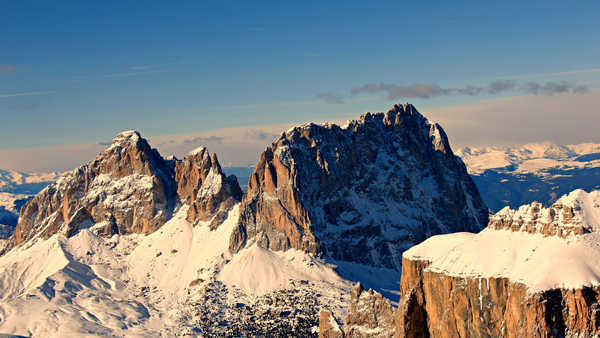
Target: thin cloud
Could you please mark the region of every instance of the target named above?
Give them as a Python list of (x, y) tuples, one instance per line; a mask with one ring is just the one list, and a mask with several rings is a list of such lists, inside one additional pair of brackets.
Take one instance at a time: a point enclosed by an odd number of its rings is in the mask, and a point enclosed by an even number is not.
[(142, 65), (140, 66), (133, 66), (129, 67), (129, 69), (139, 71), (143, 70), (147, 70), (157, 67), (153, 65)]
[(34, 92), (23, 92), (19, 93), (3, 94), (0, 95), (0, 98), (22, 97), (30, 96), (45, 95), (46, 95), (54, 93), (56, 92), (54, 91), (38, 91)]
[(0, 65), (0, 74), (5, 73), (9, 73), (18, 70), (18, 67), (13, 65), (5, 64), (4, 65)]
[(157, 73), (165, 72), (167, 70), (151, 70), (147, 71), (136, 71), (132, 72), (114, 73), (104, 75), (105, 79), (106, 78), (129, 77), (141, 75)]
[(341, 104), (345, 103), (343, 96), (337, 93), (329, 92), (320, 92), (322, 93), (317, 93), (315, 96), (316, 98), (330, 104)]
[(565, 76), (583, 74), (596, 73), (600, 73), (600, 68), (590, 68), (586, 69), (580, 69), (568, 71), (560, 72), (541, 73), (525, 74), (519, 75), (507, 76), (501, 77), (507, 79), (511, 78), (515, 79), (520, 78), (527, 78), (548, 77)]
[(571, 93), (580, 94), (588, 91), (588, 87), (571, 83), (566, 81), (541, 83), (535, 82), (519, 83), (513, 80), (498, 80), (484, 86), (478, 86), (468, 85), (464, 87), (456, 88), (443, 88), (436, 84), (428, 84), (420, 83), (403, 86), (388, 83), (372, 84), (368, 84), (351, 89), (351, 94), (354, 95), (365, 93), (373, 94), (384, 93), (388, 99), (413, 98), (418, 98), (427, 99), (442, 96), (467, 96), (492, 95), (510, 92), (539, 95), (539, 94), (548, 95), (563, 93)]
[(266, 141), (275, 139), (278, 135), (278, 134), (273, 133), (264, 131), (259, 129), (248, 129), (245, 134), (246, 138), (246, 139), (254, 141)]
[(184, 140), (183, 143), (186, 144), (195, 144), (214, 143), (218, 143), (223, 141), (224, 139), (223, 137), (213, 136), (209, 136), (207, 137), (197, 137), (189, 139)]

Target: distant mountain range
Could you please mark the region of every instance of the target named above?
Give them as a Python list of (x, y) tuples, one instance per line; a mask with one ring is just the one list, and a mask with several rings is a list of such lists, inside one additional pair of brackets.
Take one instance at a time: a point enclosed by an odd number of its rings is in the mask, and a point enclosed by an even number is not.
[(42, 189), (57, 179), (58, 173), (29, 173), (17, 171), (5, 170), (0, 170), (0, 239), (6, 238), (11, 235), (15, 225), (17, 224), (19, 210), (31, 196), (38, 193)]
[(468, 147), (457, 150), (455, 154), (462, 158), (488, 207), (495, 212), (506, 206), (514, 208), (537, 201), (548, 207), (560, 197), (576, 189), (582, 189), (588, 191), (600, 188), (600, 144), (588, 143), (573, 145), (558, 145), (548, 142), (526, 144), (519, 147), (490, 147), (474, 148)]

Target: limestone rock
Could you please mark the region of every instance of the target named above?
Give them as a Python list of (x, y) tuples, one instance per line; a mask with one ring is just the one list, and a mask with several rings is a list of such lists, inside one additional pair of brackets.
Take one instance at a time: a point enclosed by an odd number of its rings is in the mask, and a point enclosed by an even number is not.
[(370, 289), (365, 291), (360, 282), (352, 289), (349, 311), (344, 327), (345, 337), (393, 337), (395, 330), (394, 308), (390, 305), (389, 301), (380, 294)]
[(103, 228), (98, 230), (105, 235), (137, 233), (151, 234), (172, 217), (174, 209), (182, 204), (189, 204), (192, 211), (188, 217), (192, 221), (214, 219), (216, 224), (223, 219), (228, 211), (241, 197), (241, 191), (235, 177), (226, 178), (215, 156), (210, 157), (207, 151), (187, 157), (183, 160), (165, 160), (136, 131), (127, 131), (116, 136), (109, 147), (100, 153), (89, 163), (63, 175), (54, 183), (44, 189), (22, 207), (14, 234), (8, 241), (3, 252), (36, 237), (47, 238), (59, 232), (67, 236), (75, 234), (78, 230), (96, 225)]
[[(398, 328), (398, 336), (405, 337), (424, 336), (428, 335), (436, 337), (537, 337), (596, 336), (600, 335), (598, 302), (600, 298), (600, 287), (583, 287), (579, 289), (553, 289), (530, 294), (525, 285), (502, 277), (478, 278), (469, 278), (453, 276), (425, 270), (427, 264), (421, 261), (404, 260), (403, 268), (419, 271), (420, 273), (403, 275), (403, 285), (401, 303), (407, 303), (415, 295), (423, 301), (418, 306), (408, 307), (400, 306), (396, 315), (397, 320), (406, 322), (406, 318), (412, 318), (406, 326)], [(416, 286), (408, 290), (404, 289), (404, 285)], [(413, 329), (419, 329), (418, 333)]]
[(322, 309), (319, 314), (319, 338), (344, 338), (344, 334), (337, 321), (334, 317), (331, 311), (326, 309)]
[(187, 220), (191, 222), (202, 221), (208, 221), (212, 219), (211, 228), (215, 228), (219, 224), (225, 219), (228, 211), (232, 206), (241, 200), (242, 192), (235, 176), (227, 177), (223, 172), (217, 158), (216, 154), (210, 155), (206, 148), (202, 148), (194, 152), (175, 164), (175, 180), (177, 183), (177, 192), (181, 200), (190, 206), (188, 213)]
[(238, 229), (231, 235), (230, 248), (234, 253), (253, 241), (271, 250), (300, 249), (316, 255), (325, 255), (333, 259), (401, 270), (401, 252), (435, 234), (459, 231), (477, 231), (487, 224), (487, 210), (463, 163), (453, 154), (444, 131), (439, 125), (431, 123), (409, 104), (394, 106), (385, 113), (367, 113), (343, 127), (333, 124), (306, 124), (286, 131), (264, 151), (250, 179), (247, 193), (243, 198)]

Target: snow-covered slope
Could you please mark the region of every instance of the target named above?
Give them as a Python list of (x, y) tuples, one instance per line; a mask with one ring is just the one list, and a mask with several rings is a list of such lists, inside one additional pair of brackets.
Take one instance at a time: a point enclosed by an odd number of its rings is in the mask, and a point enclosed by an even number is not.
[[(491, 218), (490, 226), (478, 234), (468, 233), (457, 233), (432, 237), (404, 253), (405, 258), (413, 260), (423, 260), (431, 262), (427, 270), (454, 276), (478, 278), (503, 277), (524, 284), (533, 292), (559, 288), (573, 289), (585, 286), (600, 286), (600, 205), (600, 191), (586, 192), (582, 190), (577, 190), (562, 197), (549, 208), (543, 208), (538, 204), (523, 206), (516, 210), (504, 209)], [(570, 233), (564, 236), (556, 234), (552, 235), (545, 232), (549, 225), (565, 228), (577, 227), (584, 229), (580, 234)]]
[[(185, 334), (208, 335), (230, 335), (236, 332), (251, 332), (250, 325), (273, 325), (265, 314), (265, 323), (260, 322), (261, 311), (270, 310), (280, 316), (277, 310), (289, 317), (281, 317), (278, 329), (282, 332), (290, 332), (290, 327), (303, 318), (309, 318), (308, 312), (327, 305), (341, 315), (350, 290), (350, 283), (340, 278), (330, 266), (301, 252), (276, 253), (250, 250), (233, 259), (228, 250), (228, 239), (237, 221), (239, 207), (235, 206), (222, 224), (215, 230), (210, 229), (210, 222), (201, 222), (195, 225), (186, 220), (187, 207), (183, 207), (159, 230), (147, 236), (137, 234), (117, 235), (108, 238), (96, 235), (93, 228), (85, 229), (68, 238), (58, 233), (46, 240), (40, 239), (14, 249), (0, 258), (0, 333), (41, 337), (88, 336), (171, 336)], [(316, 313), (313, 317), (302, 330), (316, 328)], [(288, 289), (300, 293), (294, 298), (290, 298), (281, 293)], [(236, 324), (220, 327), (214, 323), (232, 322)]]
[(513, 208), (536, 201), (548, 206), (558, 199), (561, 195), (566, 194), (575, 189), (600, 189), (600, 144), (588, 143), (573, 145), (558, 145), (548, 142), (526, 144), (520, 147), (492, 147), (472, 148), (468, 147), (457, 150), (456, 154), (464, 161), (484, 200), (490, 209), (495, 212), (508, 205)]

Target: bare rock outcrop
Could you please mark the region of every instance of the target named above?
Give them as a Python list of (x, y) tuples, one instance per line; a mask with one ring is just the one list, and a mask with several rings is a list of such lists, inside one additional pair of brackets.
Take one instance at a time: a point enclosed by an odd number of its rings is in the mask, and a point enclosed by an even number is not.
[(253, 242), (272, 250), (300, 249), (316, 255), (324, 255), (335, 259), (400, 270), (401, 252), (435, 234), (463, 231), (477, 231), (487, 224), (487, 210), (463, 163), (453, 154), (444, 131), (439, 125), (431, 123), (410, 104), (394, 106), (385, 113), (368, 113), (342, 127), (334, 124), (308, 124), (293, 128), (285, 132), (263, 152), (249, 182), (248, 191), (242, 201), (239, 224), (230, 241), (230, 250), (235, 252)]
[(319, 314), (319, 338), (345, 338), (344, 333), (341, 328), (339, 324), (331, 311), (326, 309), (322, 309)]
[[(514, 210), (506, 209), (491, 217), (490, 226), (479, 233), (458, 233), (434, 236), (403, 253), (401, 285), (401, 295), (395, 314), (395, 337), (600, 337), (600, 262), (600, 191), (587, 192), (576, 190), (562, 197), (549, 208), (542, 208), (537, 202)], [(388, 310), (374, 307), (356, 308), (351, 303), (349, 312), (355, 317), (371, 317), (380, 314), (387, 316)], [(549, 224), (558, 229), (586, 229), (583, 233), (574, 232), (548, 233)], [(497, 220), (512, 222), (515, 226), (497, 227)], [(389, 324), (382, 324), (382, 328), (388, 328)]]
[(582, 190), (576, 190), (562, 197), (550, 206), (546, 208), (541, 203), (535, 202), (522, 206), (515, 210), (508, 207), (504, 208), (490, 218), (488, 227), (493, 229), (500, 230), (520, 231), (530, 233), (538, 233), (549, 236), (567, 237), (571, 235), (580, 235), (599, 230), (600, 225), (596, 224), (592, 224), (584, 221), (585, 215), (585, 211), (577, 197), (586, 193)]
[[(526, 285), (501, 277), (473, 278), (452, 276), (427, 270), (428, 262), (411, 260), (404, 260), (403, 269), (416, 271), (416, 274), (402, 274), (402, 294), (396, 320), (405, 324), (398, 326), (398, 336), (403, 337), (431, 336), (436, 337), (539, 337), (596, 336), (600, 335), (600, 287), (584, 287), (577, 289), (551, 289), (533, 293), (529, 292)], [(402, 306), (412, 301), (418, 299), (413, 306)]]
[(191, 222), (211, 220), (211, 228), (215, 228), (225, 220), (227, 213), (232, 206), (240, 201), (242, 196), (242, 192), (235, 176), (227, 177), (223, 172), (217, 158), (216, 154), (210, 155), (206, 148), (200, 148), (175, 164), (175, 180), (177, 183), (177, 193), (182, 201), (190, 206), (188, 210), (187, 220)]
[(224, 215), (241, 197), (241, 191), (235, 177), (229, 178), (225, 177), (215, 155), (211, 157), (206, 150), (180, 160), (166, 160), (136, 131), (127, 131), (116, 136), (109, 147), (100, 153), (89, 163), (63, 175), (54, 183), (44, 189), (22, 207), (15, 231), (5, 247), (4, 252), (35, 237), (47, 238), (59, 232), (71, 236), (79, 230), (93, 226), (98, 233), (105, 234), (152, 233), (164, 224), (172, 215), (175, 208), (182, 204), (189, 204), (191, 209), (188, 219), (193, 222), (199, 220), (224, 219)]
[(380, 294), (370, 289), (365, 291), (360, 282), (353, 287), (351, 296), (349, 309), (343, 329), (346, 337), (392, 337), (395, 331), (394, 318), (394, 310), (389, 301)]

